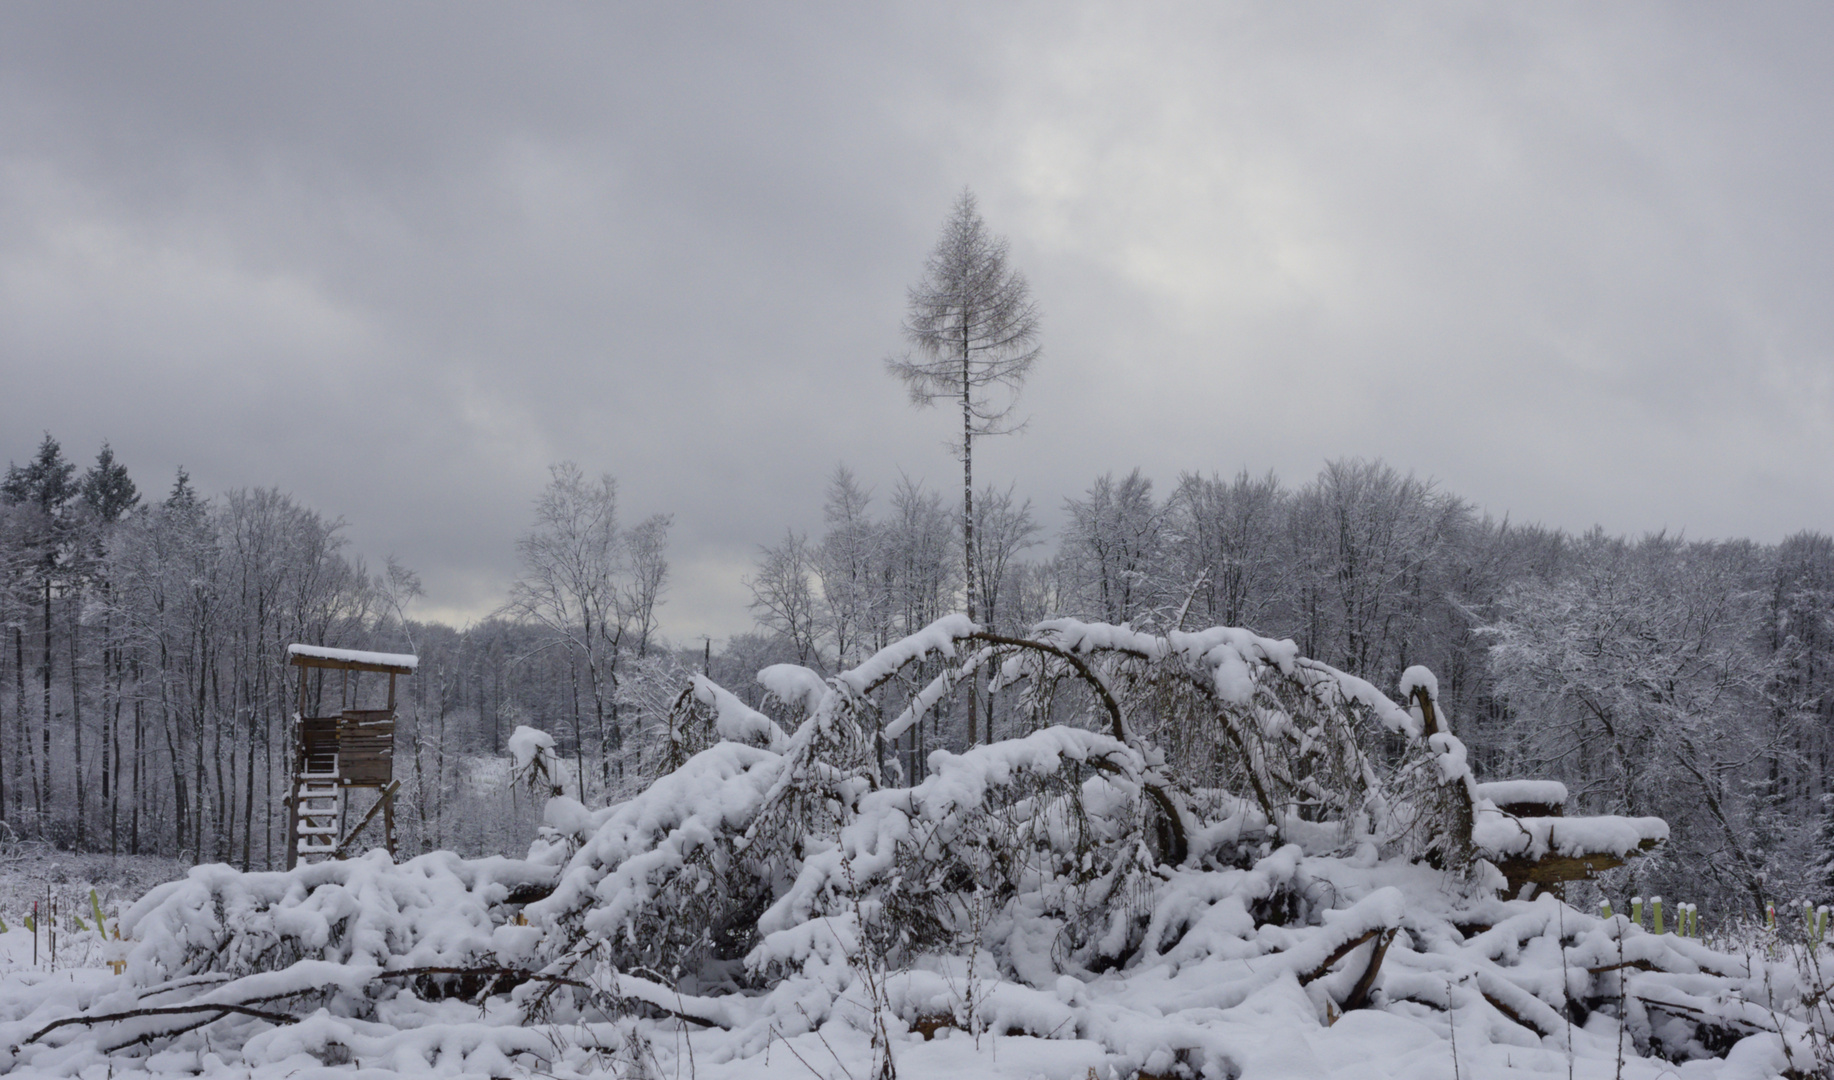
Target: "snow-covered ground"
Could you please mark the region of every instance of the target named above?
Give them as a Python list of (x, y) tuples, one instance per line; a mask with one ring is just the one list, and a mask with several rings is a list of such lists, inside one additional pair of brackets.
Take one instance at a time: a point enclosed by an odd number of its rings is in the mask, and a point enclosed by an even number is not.
[[(842, 917), (816, 925), (803, 964), (769, 991), (751, 996), (681, 994), (643, 975), (594, 974), (598, 989), (555, 1007), (548, 1022), (526, 1022), (515, 992), (478, 1004), (456, 999), (424, 1001), (384, 978), (372, 956), (363, 956), (361, 924), (325, 952), (336, 957), (238, 977), (200, 973), (173, 979), (108, 969), (106, 945), (91, 934), (66, 934), (55, 972), (44, 953), (32, 964), (32, 932), (16, 926), (0, 937), (0, 1034), (13, 1075), (513, 1075), (750, 1078), (805, 1076), (865, 1079), (888, 1059), (899, 1077), (1085, 1080), (1087, 1076), (1378, 1077), (1759, 1077), (1783, 1075), (1791, 1061), (1767, 1027), (1783, 1024), (1801, 1065), (1814, 1061), (1815, 1038), (1787, 1021), (1801, 997), (1792, 961), (1716, 954), (1696, 942), (1586, 915), (1552, 900), (1473, 903), (1430, 869), (1304, 858), (1288, 847), (1251, 869), (1178, 873), (1165, 885), (1156, 921), (1184, 927), (1173, 947), (1118, 971), (1016, 980), (990, 955), (924, 957), (905, 970), (886, 973), (857, 951), (857, 925)], [(464, 926), (494, 891), (486, 879), (513, 880), (529, 865), (500, 861), (468, 889), (446, 880), (452, 902), (412, 914), (429, 935), (370, 947), (421, 961), (480, 933), (505, 957), (532, 926)], [(434, 855), (400, 868), (375, 853), (313, 890), (375, 929), (392, 922), (372, 887), (386, 881), (441, 881)], [(1315, 926), (1255, 926), (1239, 900), (1292, 879), (1337, 902)], [(1347, 951), (1322, 978), (1303, 981), (1346, 942), (1378, 927), (1394, 927), (1369, 1008), (1337, 1010), (1369, 965), (1374, 942)], [(1680, 1010), (1701, 1010), (1742, 1040), (1710, 1057)], [(112, 1016), (177, 1005), (197, 1011), (67, 1026), (24, 1042), (60, 1018)], [(231, 1014), (177, 1035), (214, 1015), (207, 1002), (240, 1002), (288, 1016), (289, 1022)], [(1605, 998), (1606, 1006), (1575, 1024), (1553, 1006), (1565, 986), (1572, 1000)], [(192, 874), (234, 894), (242, 876), (219, 866)], [(1459, 932), (1455, 919), (1495, 919), (1494, 927)], [(593, 1004), (617, 1000), (630, 1016), (610, 1017)], [(1618, 1000), (1630, 1001), (1626, 1027), (1609, 1013)], [(1017, 923), (987, 930), (1022, 937), (1029, 928)], [(306, 928), (306, 904), (284, 905)], [(1668, 1016), (1638, 1000), (1672, 1002)], [(154, 950), (136, 945), (136, 968)]]
[[(124, 942), (72, 928), (57, 971), (29, 961), (30, 935), (9, 930), (0, 977), (0, 1071), (40, 1076), (510, 1076), (940, 1078), (1626, 1077), (1638, 1080), (1828, 1075), (1829, 1013), (1819, 964), (1834, 954), (1759, 931), (1729, 950), (1569, 907), (1551, 895), (1503, 901), (1491, 859), (1581, 848), (1626, 853), (1666, 834), (1661, 821), (1592, 818), (1518, 826), (1478, 789), (1443, 715), (1427, 723), (1431, 681), (1412, 672), (1415, 708), (1399, 706), (1368, 684), (1238, 630), (1150, 637), (1124, 628), (1056, 622), (1024, 656), (997, 656), (957, 617), (832, 678), (775, 668), (764, 679), (803, 718), (793, 730), (700, 677), (668, 734), (683, 760), (630, 800), (595, 809), (554, 794), (542, 833), (523, 858), (468, 859), (443, 851), (396, 863), (382, 853), (265, 874), (205, 865), (150, 890), (120, 916)], [(1075, 678), (1088, 688), (1089, 715), (963, 753), (935, 752), (920, 783), (898, 787), (874, 762), (871, 692), (908, 664), (928, 658), (1017, 682)], [(1185, 783), (1131, 723), (1175, 690), (1219, 748), (1246, 747), (1233, 774), (1252, 795)], [(514, 737), (516, 782), (549, 793), (558, 770), (550, 739)], [(1362, 753), (1357, 724), (1406, 740), (1392, 762)], [(901, 723), (939, 699), (927, 677), (905, 700)]]

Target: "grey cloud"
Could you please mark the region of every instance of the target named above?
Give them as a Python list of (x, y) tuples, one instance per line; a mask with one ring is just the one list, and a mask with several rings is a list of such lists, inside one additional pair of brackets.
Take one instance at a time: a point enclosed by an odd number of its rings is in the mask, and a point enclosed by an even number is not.
[(351, 536), (373, 559), (391, 551), (424, 572), (434, 612), (487, 611), (513, 568), (512, 544), (551, 460), (618, 474), (630, 515), (675, 512), (678, 577), (665, 628), (683, 636), (744, 626), (739, 574), (754, 545), (817, 521), (822, 476), (842, 459), (885, 491), (901, 470), (941, 482), (951, 474), (940, 418), (910, 411), (877, 362), (898, 344), (903, 295), (955, 190), (970, 182), (1044, 305), (1046, 358), (1026, 395), (1032, 429), (988, 448), (983, 475), (1010, 477), (1048, 509), (1106, 469), (1275, 468), (1300, 481), (1330, 455), (1383, 455), (1491, 508), (1560, 525), (1766, 537), (1830, 524), (1834, 482), (1818, 464), (1830, 432), (1828, 159), (1827, 15), (1815, 8), (1352, 6), (797, 6), (39, 5), (0, 9), (0, 455), (22, 458), (45, 427), (82, 455), (106, 436), (151, 489), (183, 461), (207, 488), (275, 484), (352, 523)]

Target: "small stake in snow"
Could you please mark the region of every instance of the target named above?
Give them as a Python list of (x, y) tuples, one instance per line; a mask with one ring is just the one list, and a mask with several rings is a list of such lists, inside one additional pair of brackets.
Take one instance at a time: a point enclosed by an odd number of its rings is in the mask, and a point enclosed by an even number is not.
[(1601, 917), (1608, 920), (1612, 918), (1614, 914), (1612, 906), (1608, 898), (1601, 898), (1600, 903)]
[(1631, 901), (1631, 921), (1641, 928), (1643, 925), (1643, 898), (1640, 896), (1634, 896)]
[[(116, 959), (109, 961), (111, 967), (117, 976), (124, 974), (127, 963), (125, 957), (118, 955)], [(121, 940), (120, 932), (118, 922), (113, 931), (113, 939), (117, 942)]]

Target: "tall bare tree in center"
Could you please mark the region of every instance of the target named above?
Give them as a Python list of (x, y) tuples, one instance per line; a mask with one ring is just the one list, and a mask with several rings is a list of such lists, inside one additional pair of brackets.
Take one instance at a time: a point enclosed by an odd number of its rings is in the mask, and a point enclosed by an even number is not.
[[(615, 767), (622, 774), (623, 733), (619, 716), (620, 665), (628, 634), (637, 638), (640, 652), (647, 650), (667, 576), (666, 548), (670, 517), (656, 514), (628, 531), (618, 528), (617, 483), (608, 473), (590, 480), (573, 461), (551, 466), (551, 481), (536, 502), (536, 527), (516, 543), (524, 570), (514, 583), (502, 612), (539, 625), (584, 665), (599, 744), (601, 780), (609, 791)], [(586, 788), (583, 729), (575, 706), (576, 761), (583, 798)]]
[[(904, 332), (915, 352), (887, 360), (887, 367), (905, 383), (914, 405), (930, 405), (942, 398), (960, 403), (963, 430), (958, 448), (963, 467), (962, 531), (965, 579), (965, 610), (970, 619), (978, 617), (974, 534), (972, 448), (976, 437), (1013, 432), (1023, 425), (1012, 420), (1019, 390), (1040, 354), (1038, 312), (1025, 277), (1007, 265), (1008, 241), (988, 233), (972, 192), (964, 189), (946, 220), (940, 238), (927, 259), (922, 279), (909, 290)], [(975, 742), (976, 704), (970, 693), (969, 742)]]

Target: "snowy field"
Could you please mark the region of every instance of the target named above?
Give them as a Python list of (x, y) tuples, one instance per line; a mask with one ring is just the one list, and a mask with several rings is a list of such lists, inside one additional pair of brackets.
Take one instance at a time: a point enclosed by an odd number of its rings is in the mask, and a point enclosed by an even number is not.
[[(1477, 785), (1420, 669), (1403, 677), (1402, 707), (1367, 683), (1240, 630), (1153, 636), (1065, 621), (1041, 626), (1030, 644), (1001, 644), (954, 616), (831, 678), (782, 664), (758, 674), (780, 708), (768, 715), (696, 676), (667, 734), (679, 760), (633, 799), (594, 809), (558, 793), (553, 739), (526, 727), (511, 740), (515, 783), (547, 795), (544, 830), (522, 857), (463, 858), (443, 851), (396, 863), (382, 853), (263, 874), (205, 865), (150, 889), (97, 929), (61, 924), (58, 967), (32, 957), (33, 932), (9, 928), (0, 957), (0, 1070), (31, 1076), (510, 1076), (928, 1078), (1628, 1077), (1634, 1080), (1828, 1076), (1828, 1007), (1818, 963), (1834, 956), (1783, 930), (1750, 932), (1731, 948), (1572, 908), (1551, 896), (1501, 901), (1496, 863), (1593, 851), (1629, 857), (1667, 835), (1656, 819), (1515, 817), (1484, 793), (1540, 790)], [(877, 763), (872, 733), (911, 724), (962, 678), (990, 676), (1010, 691), (1028, 680), (1061, 704), (1078, 684), (1088, 711), (1020, 737), (930, 758), (926, 777), (907, 786)], [(874, 691), (919, 662), (942, 673), (912, 683), (901, 714), (869, 727)], [(1196, 745), (1244, 747), (1237, 763), (1205, 775)], [(1201, 717), (1204, 743), (1166, 738), (1168, 717)], [(1383, 731), (1406, 749), (1379, 759), (1361, 748)], [(1144, 734), (1151, 708), (1180, 701)]]
[[(479, 1005), (379, 993), (377, 955), (364, 956), (356, 926), (332, 963), (299, 962), (280, 973), (168, 980), (109, 970), (107, 945), (92, 933), (64, 933), (54, 971), (43, 932), (34, 966), (31, 931), (12, 925), (0, 939), (0, 1001), (12, 1075), (497, 1075), (866, 1078), (888, 1059), (899, 1077), (1062, 1078), (1204, 1075), (1251, 1077), (1757, 1077), (1783, 1075), (1790, 1065), (1776, 1037), (1746, 1036), (1726, 1055), (1676, 1063), (1647, 1055), (1648, 1025), (1666, 1022), (1656, 1010), (1631, 1008), (1633, 1033), (1602, 1011), (1573, 1026), (1546, 1004), (1564, 981), (1578, 996), (1600, 978), (1587, 970), (1628, 961), (1687, 974), (1664, 978), (1632, 968), (1625, 992), (1713, 1010), (1727, 1025), (1763, 1028), (1776, 1014), (1738, 1001), (1789, 997), (1794, 965), (1716, 954), (1696, 943), (1586, 916), (1551, 900), (1469, 905), (1433, 871), (1306, 859), (1287, 848), (1248, 871), (1177, 875), (1163, 895), (1171, 904), (1206, 908), (1176, 947), (1131, 970), (1090, 977), (1060, 976), (1041, 987), (969, 971), (966, 958), (929, 957), (918, 968), (888, 975), (815, 943), (797, 974), (755, 999), (679, 994), (636, 975), (600, 987), (651, 1018), (604, 1019), (568, 1006), (549, 1023), (525, 1024), (511, 994)], [(1247, 927), (1240, 906), (1202, 900), (1238, 897), (1295, 873), (1349, 902), (1310, 933)], [(1397, 925), (1374, 1006), (1340, 1014), (1333, 1007), (1367, 968), (1370, 946), (1352, 950), (1324, 977), (1301, 986), (1305, 972), (1370, 926)], [(385, 877), (441, 880), (425, 858), (404, 874), (376, 855), (337, 874), (345, 886), (314, 890), (366, 901), (357, 921), (378, 929), (390, 922), (373, 889)], [(62, 1028), (22, 1048), (19, 1041), (62, 1017), (117, 1014), (214, 1001), (241, 1001), (299, 1016), (286, 1025), (255, 1017), (198, 1012)], [(428, 959), (466, 932), (428, 917), (407, 958)], [(1461, 942), (1452, 920), (1481, 915), (1498, 924)], [(477, 893), (454, 882), (453, 920), (473, 915)], [(819, 928), (843, 943), (855, 927), (842, 918)], [(490, 931), (502, 956), (523, 926)], [(330, 994), (317, 1008), (291, 1009), (271, 1003)], [(200, 869), (190, 880), (238, 876), (221, 867)], [(1803, 1028), (1795, 1051), (1812, 1062), (1813, 1040)], [(1573, 940), (1563, 957), (1556, 944), (1562, 920)], [(153, 1031), (161, 1033), (139, 1052), (130, 1044)], [(136, 967), (154, 951), (137, 945)], [(663, 1009), (704, 1021), (684, 1024)], [(503, 862), (499, 875), (527, 868)]]

